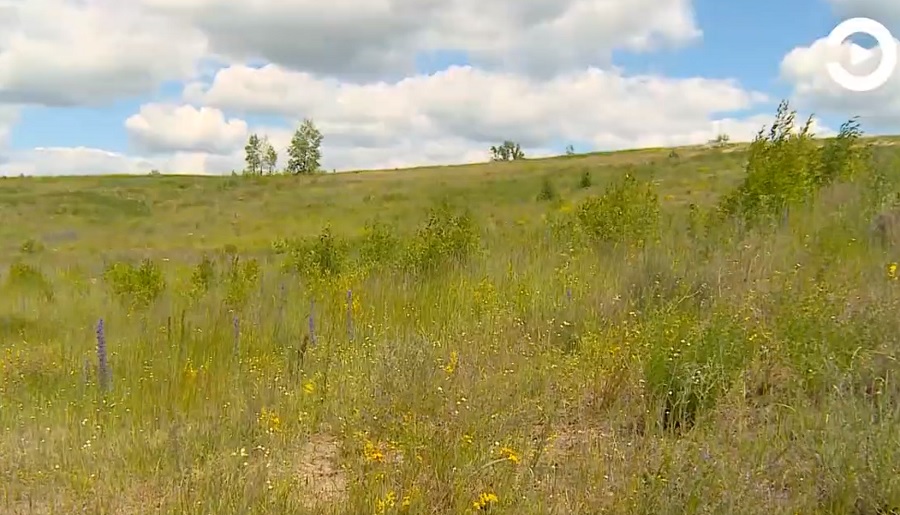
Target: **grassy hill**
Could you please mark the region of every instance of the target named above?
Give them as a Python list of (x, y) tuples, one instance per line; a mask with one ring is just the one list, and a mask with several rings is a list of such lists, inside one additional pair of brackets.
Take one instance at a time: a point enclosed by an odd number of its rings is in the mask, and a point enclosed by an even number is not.
[[(811, 141), (802, 138), (713, 148), (650, 149), (476, 165), (270, 178), (176, 176), (15, 178), (0, 179), (0, 429), (0, 513), (542, 513), (887, 513), (900, 508), (900, 395), (897, 372), (900, 297), (893, 206), (900, 187), (894, 138)], [(886, 229), (875, 235), (872, 222), (880, 213)]]

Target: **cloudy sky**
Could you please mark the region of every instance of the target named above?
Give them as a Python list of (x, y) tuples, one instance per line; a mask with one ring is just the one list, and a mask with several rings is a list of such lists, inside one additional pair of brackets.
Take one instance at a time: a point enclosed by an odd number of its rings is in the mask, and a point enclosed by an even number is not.
[(779, 100), (787, 97), (803, 115), (816, 114), (820, 134), (826, 134), (852, 115), (863, 116), (863, 128), (872, 133), (900, 132), (900, 77), (872, 93), (843, 92), (828, 77), (824, 64), (835, 56), (823, 39), (845, 17), (873, 16), (900, 36), (900, 3), (896, 0), (489, 0), (87, 0), (0, 0), (0, 175), (31, 175), (165, 172), (216, 174), (243, 167), (242, 148), (249, 133), (267, 134), (282, 154), (293, 129), (305, 117), (312, 117), (325, 135), (323, 167), (342, 170), (485, 161), (489, 146), (506, 138), (520, 142), (530, 156), (558, 154), (568, 143), (583, 151), (706, 142), (719, 130), (746, 141), (770, 119)]

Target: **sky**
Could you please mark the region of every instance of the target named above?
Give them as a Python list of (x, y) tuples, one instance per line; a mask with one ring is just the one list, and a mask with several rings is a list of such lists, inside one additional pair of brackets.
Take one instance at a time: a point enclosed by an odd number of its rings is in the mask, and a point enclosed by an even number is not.
[(866, 133), (900, 133), (900, 71), (878, 90), (859, 94), (842, 89), (827, 75), (825, 63), (836, 59), (847, 65), (850, 46), (876, 47), (873, 41), (857, 36), (836, 51), (823, 40), (841, 20), (858, 16), (872, 17), (900, 36), (900, 3), (895, 0), (794, 0), (786, 1), (658, 0), (299, 0), (0, 0), (0, 175), (69, 175), (123, 173), (221, 174), (243, 169), (243, 147), (250, 133), (268, 137), (283, 159), (292, 131), (310, 117), (324, 134), (322, 167), (339, 171), (487, 161), (490, 146), (508, 139), (520, 143), (528, 157), (557, 155), (570, 143), (578, 152), (704, 143), (723, 131), (734, 141), (748, 141), (773, 118), (778, 102), (786, 98), (802, 118), (814, 116), (816, 134), (831, 135), (847, 118), (858, 116)]

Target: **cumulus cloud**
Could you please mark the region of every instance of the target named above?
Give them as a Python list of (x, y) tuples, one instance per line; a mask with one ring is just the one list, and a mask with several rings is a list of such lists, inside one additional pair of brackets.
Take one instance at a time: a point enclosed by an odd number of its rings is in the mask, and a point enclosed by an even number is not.
[(153, 93), (162, 81), (184, 79), (193, 75), (195, 63), (207, 53), (206, 38), (201, 32), (185, 23), (142, 11), (134, 2), (121, 3), (110, 0), (89, 0), (78, 2), (67, 0), (0, 0), (0, 102), (59, 106), (104, 104), (120, 97)]
[(140, 0), (145, 6), (200, 28), (209, 37), (213, 50), (242, 63), (255, 58), (317, 74), (357, 80), (408, 75), (414, 70), (416, 54), (451, 49), (468, 53), (475, 64), (493, 68), (500, 66), (541, 75), (608, 63), (612, 48), (626, 48), (639, 51), (694, 42), (702, 35), (696, 24), (690, 0), (500, 0), (485, 2), (478, 0), (382, 0), (377, 2), (292, 0), (257, 0), (249, 3), (226, 0)]
[[(0, 0), (0, 101), (60, 106), (96, 103), (153, 92), (163, 81), (189, 79), (181, 103), (146, 103), (123, 124), (140, 157), (83, 148), (48, 148), (10, 154), (2, 170), (17, 173), (145, 173), (153, 168), (166, 172), (223, 173), (243, 167), (242, 147), (249, 132), (268, 136), (283, 158), (293, 128), (305, 117), (312, 117), (325, 135), (323, 167), (339, 170), (486, 161), (489, 146), (509, 138), (521, 143), (529, 156), (549, 155), (560, 143), (602, 149), (702, 143), (725, 131), (735, 140), (749, 140), (770, 117), (735, 117), (734, 112), (756, 108), (771, 99), (729, 80), (628, 75), (609, 64), (613, 49), (648, 51), (693, 43), (701, 37), (690, 0), (399, 0), (314, 2), (310, 0), (140, 0), (126, 4), (109, 0)], [(414, 75), (415, 61), (425, 52), (451, 50), (467, 55), (473, 66), (457, 66), (429, 75)], [(245, 121), (258, 114), (276, 115), (289, 121), (283, 126), (251, 126)], [(0, 111), (0, 146), (7, 122)], [(227, 64), (213, 72), (207, 66), (214, 61)]]
[(719, 114), (752, 108), (768, 100), (764, 94), (743, 89), (733, 81), (701, 78), (673, 79), (656, 76), (627, 76), (616, 70), (606, 71), (593, 68), (544, 80), (517, 74), (481, 70), (466, 66), (454, 67), (429, 75), (418, 75), (394, 82), (350, 84), (270, 65), (259, 68), (240, 65), (221, 70), (208, 84), (194, 83), (185, 89), (186, 100), (231, 111), (255, 114), (261, 113), (314, 118), (322, 131), (327, 145), (342, 149), (340, 159), (345, 159), (349, 149), (365, 149), (364, 154), (374, 156), (382, 149), (398, 153), (387, 162), (404, 161), (427, 142), (451, 142), (445, 146), (470, 157), (486, 155), (486, 148), (504, 139), (513, 139), (527, 148), (545, 148), (555, 141), (582, 141), (604, 148), (701, 142), (715, 136), (712, 121)]
[(189, 105), (180, 105), (152, 103), (141, 106), (140, 111), (125, 121), (125, 126), (132, 141), (141, 149), (153, 153), (178, 151), (226, 154), (241, 148), (248, 133), (247, 122), (236, 118), (227, 119), (221, 110), (208, 107), (197, 108)]
[[(780, 64), (780, 78), (792, 87), (791, 99), (793, 104), (805, 110), (811, 110), (821, 114), (845, 117), (858, 116), (865, 130), (876, 132), (900, 131), (900, 74), (896, 71), (888, 82), (878, 89), (867, 92), (856, 92), (845, 90), (832, 80), (827, 70), (828, 62), (837, 62), (854, 75), (865, 75), (874, 71), (880, 61), (881, 48), (872, 47), (873, 57), (860, 63), (850, 62), (851, 50), (858, 45), (848, 39), (839, 48), (831, 48), (825, 36), (804, 46), (798, 46), (785, 55)], [(868, 17), (881, 22), (896, 34), (900, 31), (900, 3), (892, 0), (827, 0), (837, 18)], [(900, 45), (896, 38), (893, 44)]]
[[(839, 114), (843, 116), (859, 116), (864, 125), (879, 128), (898, 127), (897, 120), (900, 115), (900, 74), (895, 73), (885, 85), (878, 89), (868, 92), (853, 92), (844, 89), (832, 80), (826, 68), (827, 62), (838, 61), (850, 72), (860, 75), (871, 73), (880, 60), (880, 49), (874, 48), (875, 57), (862, 63), (852, 64), (850, 60), (851, 47), (856, 44), (847, 40), (840, 48), (831, 48), (824, 37), (805, 47), (795, 48), (783, 58), (780, 69), (782, 78), (793, 86), (793, 98), (798, 106), (822, 113)], [(895, 44), (900, 45), (900, 41), (895, 40)]]

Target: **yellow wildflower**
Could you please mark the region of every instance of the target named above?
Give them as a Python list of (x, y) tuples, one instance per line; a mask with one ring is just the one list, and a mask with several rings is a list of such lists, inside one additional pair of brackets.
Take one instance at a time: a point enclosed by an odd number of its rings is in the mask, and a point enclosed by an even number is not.
[(898, 264), (896, 263), (890, 263), (887, 267), (887, 274), (889, 279), (893, 280), (897, 280), (898, 278)]
[(384, 455), (371, 441), (367, 440), (365, 444), (363, 452), (366, 460), (370, 462), (384, 462)]
[(458, 354), (456, 351), (452, 351), (450, 357), (449, 362), (445, 365), (444, 369), (448, 374), (452, 374), (455, 370), (458, 365)]
[(467, 444), (469, 444), (473, 443), (473, 438), (472, 436), (468, 434), (464, 434), (462, 438), (463, 442)]
[(186, 376), (188, 380), (192, 381), (197, 378), (198, 371), (193, 366), (189, 359), (184, 370)]
[(491, 492), (484, 492), (479, 495), (478, 499), (473, 502), (473, 507), (477, 510), (485, 510), (495, 503), (496, 503), (500, 500), (497, 495)]
[(315, 389), (315, 385), (311, 381), (307, 381), (307, 382), (303, 384), (303, 389), (306, 394), (310, 394), (314, 393)]
[(264, 427), (269, 434), (276, 433), (281, 431), (281, 421), (277, 413), (264, 407), (260, 412), (258, 419), (258, 423)]
[(391, 489), (386, 495), (384, 499), (376, 499), (376, 514), (383, 514), (389, 509), (394, 507), (396, 503), (396, 496), (395, 492)]
[(500, 452), (501, 456), (510, 461), (517, 464), (521, 461), (519, 457), (514, 450), (508, 447), (501, 447)]

